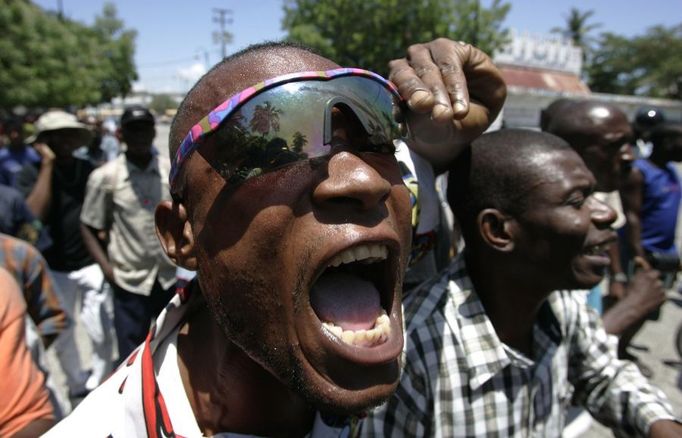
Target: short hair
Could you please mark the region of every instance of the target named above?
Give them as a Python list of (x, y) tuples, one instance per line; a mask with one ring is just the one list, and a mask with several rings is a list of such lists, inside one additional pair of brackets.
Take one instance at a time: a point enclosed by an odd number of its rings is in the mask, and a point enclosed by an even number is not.
[(663, 122), (653, 128), (650, 134), (650, 140), (652, 144), (654, 149), (661, 146), (666, 140), (673, 137), (682, 135), (682, 123), (668, 122)]
[(543, 131), (553, 134), (567, 141), (575, 148), (591, 135), (590, 128), (594, 126), (594, 120), (590, 113), (590, 110), (597, 107), (602, 107), (609, 108), (613, 114), (622, 113), (626, 121), (627, 119), (624, 113), (616, 106), (607, 102), (588, 100), (570, 100), (563, 104), (551, 114), (551, 118), (545, 121), (545, 125)]
[[(269, 41), (251, 45), (225, 58), (215, 65), (199, 79), (186, 95), (179, 106), (171, 124), (168, 145), (171, 159), (174, 157), (181, 143), (193, 125), (199, 122), (200, 118), (207, 114), (200, 114), (196, 120), (191, 118), (195, 106), (199, 98), (199, 93), (204, 82), (215, 74), (224, 71), (237, 61), (248, 56), (252, 56), (258, 53), (281, 49), (290, 49), (303, 51), (318, 55), (313, 49), (296, 43), (279, 41)], [(229, 97), (229, 95), (224, 95), (216, 94), (210, 97), (213, 104), (205, 111), (209, 111), (218, 105)]]
[(541, 131), (547, 131), (550, 124), (554, 119), (563, 109), (576, 102), (576, 99), (564, 98), (560, 98), (552, 102), (545, 108), (541, 110), (539, 124)]
[(465, 238), (473, 236), (477, 214), (487, 208), (495, 208), (510, 214), (519, 214), (527, 209), (526, 198), (522, 195), (530, 182), (530, 178), (537, 170), (537, 165), (533, 163), (533, 157), (538, 153), (557, 151), (571, 151), (570, 146), (562, 139), (552, 134), (522, 129), (505, 129), (482, 135), (456, 159), (449, 173), (447, 199), (461, 227)]

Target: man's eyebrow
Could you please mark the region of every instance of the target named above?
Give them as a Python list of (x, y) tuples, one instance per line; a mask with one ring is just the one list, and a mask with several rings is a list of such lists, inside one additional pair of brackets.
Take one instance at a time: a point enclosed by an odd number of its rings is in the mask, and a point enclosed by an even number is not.
[(580, 178), (573, 186), (567, 187), (562, 196), (567, 199), (575, 193), (579, 192), (584, 195), (588, 196), (594, 194), (596, 186), (596, 181), (585, 176)]

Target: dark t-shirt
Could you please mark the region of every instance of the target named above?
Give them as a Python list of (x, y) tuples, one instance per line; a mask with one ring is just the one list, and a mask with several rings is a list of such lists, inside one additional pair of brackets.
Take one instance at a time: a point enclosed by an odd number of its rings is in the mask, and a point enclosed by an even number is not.
[[(87, 180), (94, 167), (87, 161), (79, 159), (74, 159), (73, 163), (67, 166), (55, 165), (52, 182), (52, 200), (45, 224), (53, 243), (43, 254), (51, 269), (59, 271), (74, 271), (94, 263), (82, 240), (80, 229), (80, 214), (85, 195)], [(17, 176), (17, 187), (25, 196), (29, 195), (38, 178), (38, 167), (31, 165), (25, 165)]]

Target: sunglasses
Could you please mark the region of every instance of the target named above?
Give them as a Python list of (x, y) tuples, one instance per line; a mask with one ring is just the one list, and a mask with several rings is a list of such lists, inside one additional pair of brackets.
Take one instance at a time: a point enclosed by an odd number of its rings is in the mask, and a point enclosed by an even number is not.
[[(393, 140), (405, 137), (407, 133), (402, 120), (401, 110), (404, 104), (395, 86), (384, 78), (372, 72), (354, 68), (341, 68), (325, 71), (301, 72), (275, 77), (248, 88), (234, 95), (217, 107), (192, 128), (181, 144), (173, 158), (169, 177), (171, 192), (177, 193), (176, 186), (180, 170), (191, 154), (210, 138), (215, 137), (216, 148), (205, 156), (210, 165), (230, 184), (238, 184), (248, 179), (292, 163), (327, 156), (340, 142), (355, 151), (394, 154)], [(351, 120), (355, 129), (349, 129), (345, 139), (341, 141), (334, 135), (333, 129), (339, 117)]]

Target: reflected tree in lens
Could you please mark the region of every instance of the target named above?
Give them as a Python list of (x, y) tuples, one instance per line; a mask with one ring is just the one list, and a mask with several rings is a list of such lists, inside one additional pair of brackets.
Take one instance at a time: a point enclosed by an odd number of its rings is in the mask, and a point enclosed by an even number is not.
[(279, 117), (283, 111), (271, 105), (269, 101), (263, 103), (265, 104), (255, 106), (250, 123), (250, 127), (252, 131), (257, 132), (264, 136), (268, 135), (271, 131), (278, 132), (280, 128)]
[(307, 137), (302, 133), (298, 131), (297, 131), (293, 134), (292, 139), (292, 148), (294, 152), (298, 153), (302, 152), (303, 148), (307, 145), (308, 141)]
[(298, 161), (299, 157), (297, 153), (289, 149), (289, 146), (284, 138), (275, 137), (267, 144), (265, 148), (264, 167), (270, 169), (274, 169), (293, 162)]

